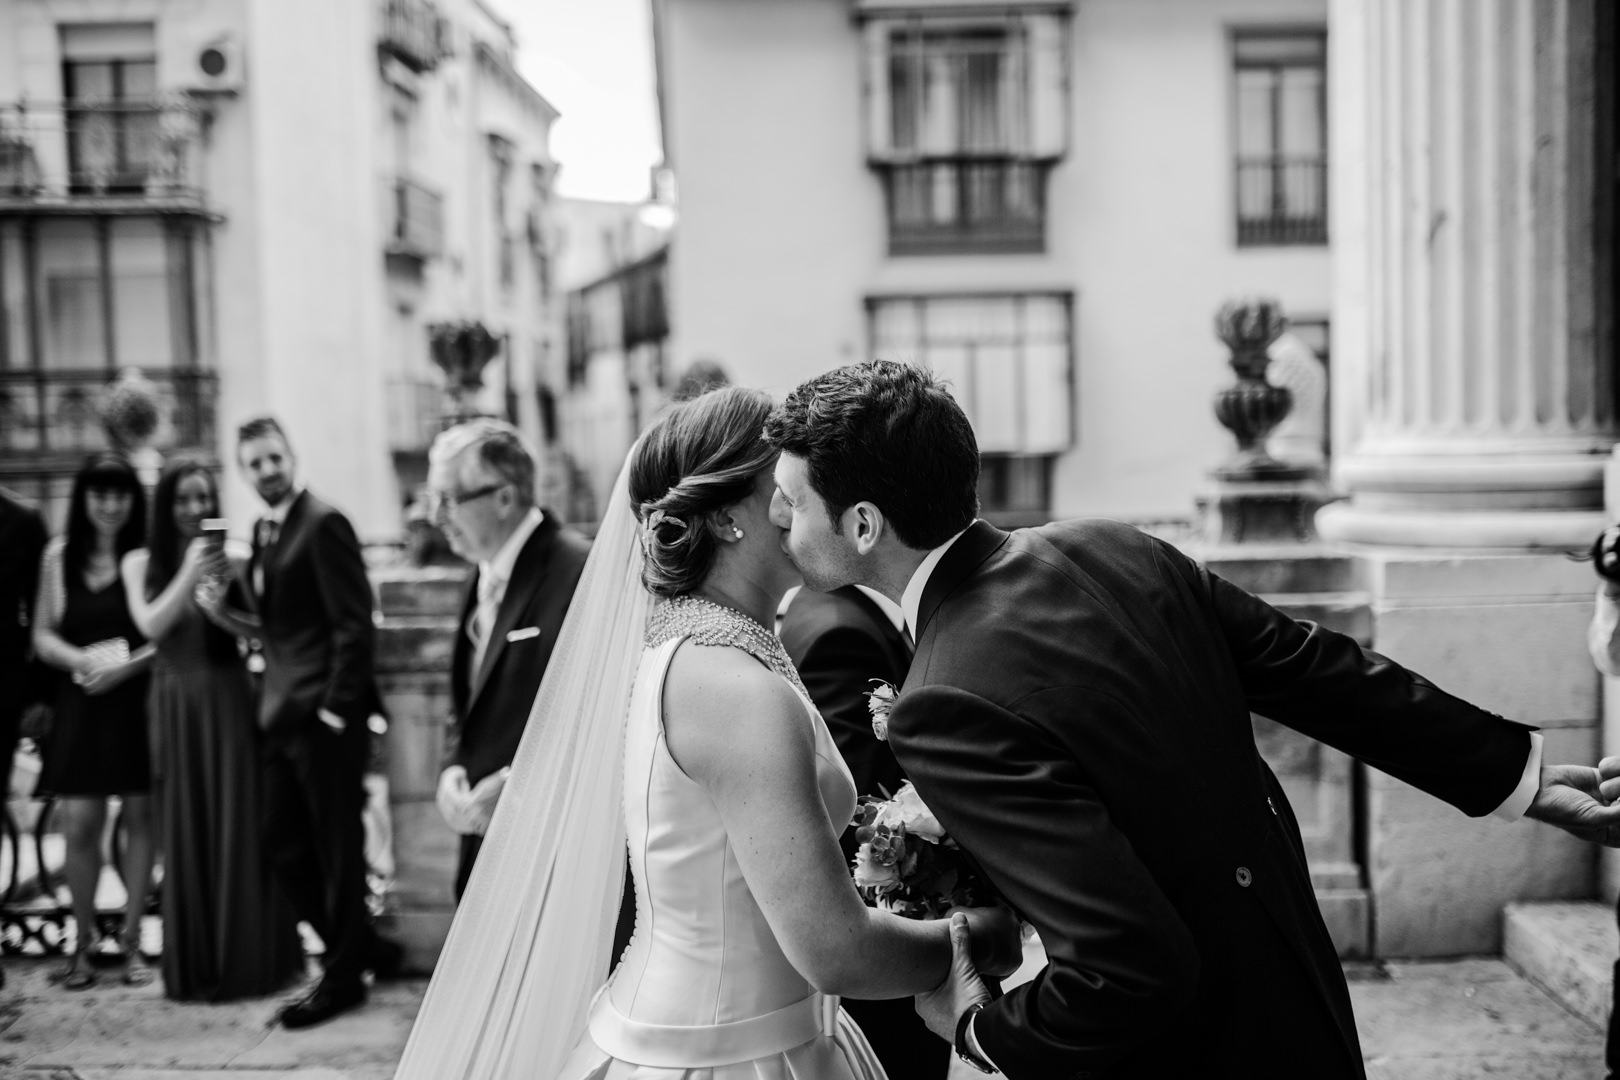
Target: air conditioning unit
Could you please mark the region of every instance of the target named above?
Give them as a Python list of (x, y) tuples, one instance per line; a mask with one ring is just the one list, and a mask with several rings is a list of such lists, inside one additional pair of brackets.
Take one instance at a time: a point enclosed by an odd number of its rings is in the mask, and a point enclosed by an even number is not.
[(195, 93), (235, 94), (242, 88), (244, 80), (242, 49), (233, 36), (225, 35), (211, 40), (200, 46), (194, 54), (190, 89)]

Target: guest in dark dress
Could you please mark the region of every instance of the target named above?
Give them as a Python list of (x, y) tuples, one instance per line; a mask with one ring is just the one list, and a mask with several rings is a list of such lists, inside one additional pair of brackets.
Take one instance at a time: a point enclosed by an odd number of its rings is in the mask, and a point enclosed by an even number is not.
[(251, 687), (233, 632), (210, 621), (195, 597), (230, 589), (246, 551), (234, 566), (220, 539), (203, 536), (201, 522), (218, 514), (217, 488), (212, 473), (200, 462), (183, 459), (170, 464), (156, 488), (150, 546), (125, 555), (122, 569), (127, 599), (136, 624), (156, 645), (149, 701), (154, 788), (164, 856), (162, 972), (166, 996), (176, 1000), (220, 1001), (271, 994), (301, 973), (303, 958), (292, 909), (272, 880), (260, 839), (260, 790), (257, 729)]
[(64, 674), (55, 697), (54, 721), (44, 744), (40, 790), (56, 797), (55, 821), (64, 836), (66, 877), (76, 926), (76, 951), (61, 980), (68, 989), (83, 989), (97, 981), (88, 957), (95, 943), (95, 896), (102, 869), (101, 843), (110, 796), (120, 796), (126, 839), (120, 867), (128, 896), (123, 946), (126, 959), (123, 978), (128, 985), (146, 985), (153, 977), (139, 950), (140, 921), (149, 889), (153, 857), (146, 699), (152, 650), (133, 621), (119, 579), (119, 560), (145, 540), (145, 497), (133, 468), (119, 454), (93, 454), (74, 478), (66, 536), (51, 542), (43, 553), (33, 643), (41, 660)]

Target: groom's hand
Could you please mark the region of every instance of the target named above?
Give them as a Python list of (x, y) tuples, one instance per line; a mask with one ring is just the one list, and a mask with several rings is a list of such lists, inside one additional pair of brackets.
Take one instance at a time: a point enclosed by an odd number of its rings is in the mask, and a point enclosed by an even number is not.
[(1584, 840), (1597, 842), (1609, 847), (1620, 847), (1620, 804), (1614, 801), (1620, 794), (1620, 757), (1606, 759), (1597, 767), (1563, 765), (1542, 767), (1540, 787), (1526, 813), (1527, 817), (1559, 827)]
[(990, 994), (975, 970), (971, 955), (968, 922), (963, 916), (968, 909), (958, 909), (950, 917), (951, 966), (943, 982), (933, 990), (915, 996), (915, 1009), (930, 1031), (954, 1046), (956, 1027), (959, 1017), (976, 1003), (990, 1001)]
[(984, 907), (961, 907), (951, 909), (947, 916), (960, 912), (966, 917), (969, 931), (970, 957), (974, 967), (979, 973), (999, 979), (1010, 975), (1021, 966), (1023, 959), (1023, 944), (1019, 921), (1008, 908), (997, 905)]

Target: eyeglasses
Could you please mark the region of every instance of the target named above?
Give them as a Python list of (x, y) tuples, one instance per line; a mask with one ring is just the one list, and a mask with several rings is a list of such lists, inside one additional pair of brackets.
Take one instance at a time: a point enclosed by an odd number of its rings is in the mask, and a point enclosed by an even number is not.
[(465, 504), (488, 496), (507, 486), (507, 482), (499, 482), (466, 492), (456, 493), (433, 491), (428, 492), (428, 507), (431, 515), (436, 517), (442, 512), (457, 509)]

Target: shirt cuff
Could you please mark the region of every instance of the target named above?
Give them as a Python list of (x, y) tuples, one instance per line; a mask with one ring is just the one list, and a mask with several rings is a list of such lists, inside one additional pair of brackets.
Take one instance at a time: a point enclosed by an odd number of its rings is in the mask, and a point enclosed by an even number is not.
[(1001, 1070), (983, 1049), (976, 1037), (975, 1026), (977, 1018), (976, 1015), (969, 1020), (966, 1031), (966, 1042), (974, 1054), (999, 1074)]
[(1539, 732), (1530, 732), (1531, 747), (1522, 776), (1517, 786), (1507, 799), (1491, 815), (1509, 822), (1518, 821), (1525, 813), (1539, 790), (1541, 764), (1543, 756), (1543, 735)]

